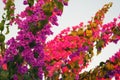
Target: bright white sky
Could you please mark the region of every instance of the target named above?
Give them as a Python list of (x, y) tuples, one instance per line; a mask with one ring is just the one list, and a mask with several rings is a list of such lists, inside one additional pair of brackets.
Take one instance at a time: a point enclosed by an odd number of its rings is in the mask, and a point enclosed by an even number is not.
[[(92, 18), (96, 12), (100, 9), (101, 9), (103, 5), (109, 2), (113, 2), (113, 6), (111, 7), (109, 11), (106, 15), (106, 17), (104, 21), (104, 23), (110, 22), (114, 17), (118, 17), (120, 14), (120, 0), (70, 0), (69, 2), (69, 6), (65, 7), (64, 10), (63, 14), (60, 18), (59, 16), (59, 26), (57, 27), (52, 28), (52, 30), (54, 33), (54, 35), (48, 37), (48, 40), (50, 40), (54, 38), (54, 36), (58, 34), (62, 30), (69, 26), (71, 27), (72, 26), (77, 25), (81, 22), (87, 23), (87, 21), (91, 20), (91, 16)], [(106, 61), (106, 59), (110, 59), (108, 58), (114, 54), (114, 53), (120, 49), (120, 42), (116, 45), (112, 43), (107, 46), (102, 52), (102, 54), (100, 54), (100, 55), (96, 57), (96, 56), (93, 58), (91, 63), (90, 64), (89, 68), (85, 70), (89, 70), (89, 69), (94, 67), (98, 65), (101, 61)], [(9, 33), (6, 37), (6, 41), (12, 37), (15, 37), (17, 34), (17, 27), (15, 26), (11, 26), (10, 29), (10, 35)], [(20, 13), (20, 11), (24, 9), (25, 6), (22, 5), (22, 1), (24, 0), (15, 0), (16, 2), (16, 13)], [(1, 21), (1, 16), (3, 12), (3, 6), (4, 6), (2, 2), (2, 0), (0, 0), (0, 19)], [(96, 51), (95, 49), (94, 51)]]

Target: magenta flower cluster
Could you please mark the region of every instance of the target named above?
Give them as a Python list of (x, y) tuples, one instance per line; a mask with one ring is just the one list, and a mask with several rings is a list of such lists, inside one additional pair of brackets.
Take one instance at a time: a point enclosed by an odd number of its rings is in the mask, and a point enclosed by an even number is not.
[[(18, 25), (19, 31), (17, 36), (15, 37), (17, 38), (10, 38), (12, 39), (8, 40), (7, 45), (8, 46), (5, 52), (4, 60), (8, 65), (11, 64), (12, 61), (15, 69), (16, 67), (16, 72), (12, 73), (16, 76), (14, 77), (17, 77), (16, 74), (23, 74), (21, 75), (28, 73), (29, 69), (36, 69), (38, 70), (37, 75), (38, 76), (40, 80), (42, 80), (43, 75), (44, 57), (44, 51), (43, 51), (45, 43), (47, 36), (52, 34), (53, 32), (49, 29), (53, 26), (51, 25), (58, 25), (57, 20), (57, 16), (61, 16), (62, 12), (62, 11), (55, 6), (53, 4), (53, 10), (49, 11), (50, 15), (48, 15), (45, 11), (43, 7), (51, 2), (43, 0), (37, 0), (37, 2), (31, 6), (27, 6), (24, 11), (17, 15), (16, 18), (11, 21), (11, 25), (12, 24), (14, 23)], [(24, 5), (28, 5), (33, 3), (29, 3), (30, 1), (30, 0), (25, 0), (24, 3)], [(58, 3), (64, 4), (62, 0)]]

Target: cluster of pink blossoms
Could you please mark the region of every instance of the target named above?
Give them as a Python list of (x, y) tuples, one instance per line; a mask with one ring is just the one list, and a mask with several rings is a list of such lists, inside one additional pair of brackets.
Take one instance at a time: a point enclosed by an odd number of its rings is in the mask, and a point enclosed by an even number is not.
[[(45, 73), (45, 75), (51, 77), (51, 78), (58, 74), (60, 74), (62, 75), (62, 79), (66, 79), (65, 80), (72, 78), (70, 79), (82, 80), (79, 75), (82, 69), (83, 69), (88, 66), (88, 64), (93, 56), (94, 55), (93, 51), (94, 45), (97, 50), (97, 54), (99, 54), (103, 48), (111, 42), (117, 43), (120, 39), (120, 31), (119, 33), (120, 27), (120, 22), (117, 22), (117, 18), (113, 18), (115, 19), (111, 22), (107, 24), (103, 24), (103, 21), (105, 13), (106, 13), (111, 6), (112, 5), (111, 3), (103, 6), (103, 8), (96, 13), (94, 19), (90, 21), (88, 25), (84, 25), (87, 27), (82, 27), (84, 26), (83, 23), (80, 23), (80, 25), (76, 26), (73, 27), (71, 31), (70, 28), (68, 28), (64, 30), (52, 40), (46, 44), (45, 51), (45, 60), (46, 70), (48, 70), (49, 71)], [(56, 80), (58, 77), (57, 75), (57, 77)]]

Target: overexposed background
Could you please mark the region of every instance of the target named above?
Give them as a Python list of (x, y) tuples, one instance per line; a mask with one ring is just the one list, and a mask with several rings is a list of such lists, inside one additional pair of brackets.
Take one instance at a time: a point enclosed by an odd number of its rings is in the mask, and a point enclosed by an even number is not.
[[(79, 25), (80, 22), (88, 23), (87, 22), (92, 19), (90, 18), (93, 17), (96, 12), (100, 9), (101, 9), (104, 4), (111, 2), (113, 2), (113, 6), (110, 9), (108, 13), (107, 11), (106, 17), (104, 21), (104, 23), (106, 23), (112, 21), (114, 17), (118, 17), (120, 14), (120, 0), (70, 0), (69, 3), (70, 4), (66, 7), (64, 7), (64, 11), (62, 16), (58, 18), (59, 27), (58, 25), (58, 27), (54, 26), (52, 29), (52, 30), (54, 33), (53, 35), (48, 37), (47, 41), (48, 41), (54, 38), (55, 36), (56, 35), (60, 33), (60, 31), (64, 29), (69, 26), (70, 27), (75, 25)], [(95, 67), (96, 66), (102, 61), (106, 61), (110, 57), (115, 54), (117, 50), (118, 51), (120, 47), (120, 40), (117, 45), (112, 43), (110, 43), (107, 47), (102, 50), (102, 54), (101, 54), (98, 56), (93, 57), (92, 62), (91, 62), (89, 67), (86, 69), (84, 70), (88, 70)], [(12, 37), (15, 37), (17, 34), (17, 26), (10, 26), (10, 34), (6, 35), (6, 41)], [(24, 10), (25, 6), (21, 4), (23, 0), (15, 0), (16, 4), (16, 12), (15, 12), (16, 14), (22, 12), (20, 11)], [(2, 2), (2, 0), (0, 0), (0, 22), (1, 20), (1, 16), (4, 11), (3, 9), (4, 5)], [(94, 50), (95, 52), (97, 51), (95, 50)]]

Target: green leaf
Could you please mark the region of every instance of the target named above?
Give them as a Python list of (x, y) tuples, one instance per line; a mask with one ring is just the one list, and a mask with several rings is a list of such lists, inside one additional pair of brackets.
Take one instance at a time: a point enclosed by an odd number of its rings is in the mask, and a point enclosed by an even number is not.
[(48, 11), (44, 11), (45, 15), (49, 16), (48, 17), (52, 15), (52, 12)]
[(28, 15), (32, 15), (34, 13), (30, 10), (27, 10), (28, 14)]
[(79, 69), (80, 68), (79, 65), (78, 61), (75, 61), (74, 64), (76, 65), (73, 67)]
[(2, 34), (0, 34), (0, 42), (4, 42), (5, 38), (6, 37)]
[(116, 27), (113, 29), (113, 33), (119, 36), (120, 36), (120, 28), (118, 27)]
[(71, 66), (69, 64), (65, 65), (70, 69), (71, 69)]
[(34, 25), (34, 23), (30, 23), (29, 26), (30, 26), (29, 30), (34, 34), (36, 34), (37, 30), (37, 29)]
[(30, 7), (33, 6), (34, 2), (34, 0), (28, 0), (28, 3)]
[(6, 18), (5, 17), (5, 13), (3, 13), (2, 18), (3, 19), (5, 20)]
[(52, 2), (46, 3), (46, 4), (42, 6), (42, 8), (44, 12), (48, 17), (51, 16), (54, 8), (54, 2), (50, 1)]
[(97, 41), (96, 45), (97, 53), (99, 54), (101, 51), (102, 47), (104, 47), (104, 41), (102, 40), (98, 40), (100, 41)]
[(103, 66), (105, 63), (104, 62), (100, 62), (100, 66)]
[(48, 22), (48, 20), (40, 20), (42, 21), (38, 22), (38, 30), (41, 30), (43, 27), (44, 29), (44, 27)]
[(35, 46), (36, 46), (36, 42), (34, 41), (33, 41), (29, 43), (29, 47), (32, 48)]
[(63, 11), (63, 4), (60, 2), (56, 0), (54, 0), (57, 7), (59, 9), (62, 11)]
[(19, 53), (18, 56), (17, 54), (14, 58), (14, 60), (17, 64), (21, 64), (23, 61), (23, 59)]
[(44, 27), (48, 22), (48, 20), (41, 20), (41, 22), (40, 20), (36, 26), (34, 23), (30, 23), (29, 25), (30, 27), (30, 31), (34, 34), (35, 34), (43, 28), (44, 28)]
[(0, 24), (0, 30), (3, 31), (4, 29), (5, 20), (2, 20)]
[(9, 78), (10, 80), (17, 71), (17, 66), (15, 62), (11, 61), (10, 61), (7, 63), (8, 67), (9, 74)]
[(7, 9), (7, 13), (6, 17), (7, 15), (7, 20), (9, 20), (13, 18), (14, 17), (10, 15), (14, 14), (14, 10), (12, 9), (8, 10)]
[(32, 80), (31, 76), (28, 74), (24, 74), (24, 80)]
[(6, 6), (5, 9), (7, 13), (6, 16), (8, 21), (9, 20), (14, 16), (10, 16), (13, 14), (14, 14), (14, 9), (9, 8), (12, 6), (16, 6), (15, 5), (13, 0), (7, 0)]
[(7, 34), (5, 35), (9, 34), (9, 26), (6, 27), (7, 30), (5, 34)]
[[(37, 74), (38, 74), (38, 67), (33, 67), (31, 71), (33, 72), (31, 72), (32, 76), (37, 80), (39, 79), (37, 78), (39, 78)], [(32, 73), (33, 73), (34, 74), (32, 74)]]
[(36, 51), (34, 54), (35, 59), (36, 58), (40, 57), (39, 56), (39, 55)]
[(20, 46), (17, 48), (19, 52), (20, 54), (24, 49), (24, 47), (22, 46)]
[(41, 25), (41, 22), (39, 20), (38, 25), (36, 25), (33, 23), (29, 23), (30, 28), (28, 29), (34, 34), (35, 34), (43, 28)]
[(2, 70), (0, 73), (0, 80), (8, 80), (8, 76), (9, 72), (7, 71)]
[(11, 0), (7, 0), (7, 1), (6, 5), (5, 10), (9, 10), (10, 8), (10, 6), (14, 5), (13, 1)]

